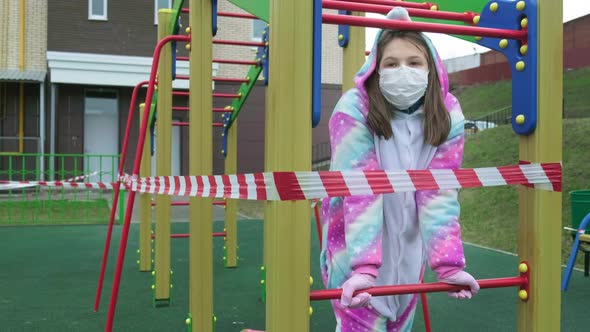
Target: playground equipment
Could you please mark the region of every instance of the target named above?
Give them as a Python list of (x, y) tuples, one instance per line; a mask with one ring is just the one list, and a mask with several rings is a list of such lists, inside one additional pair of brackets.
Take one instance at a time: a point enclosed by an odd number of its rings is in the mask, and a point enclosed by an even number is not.
[[(137, 179), (141, 159), (136, 156), (132, 177), (127, 184), (130, 189), (109, 311), (105, 331), (112, 331), (115, 310), (133, 203), (137, 192), (147, 193), (156, 188), (160, 194), (179, 195), (180, 188), (190, 183), (192, 188), (183, 194), (190, 197), (190, 312), (187, 321), (190, 331), (213, 331), (211, 197), (219, 197), (266, 200), (265, 248), (267, 304), (266, 327), (269, 331), (309, 331), (309, 227), (300, 220), (310, 220), (308, 199), (336, 195), (359, 194), (359, 188), (348, 188), (346, 193), (328, 185), (322, 186), (322, 173), (309, 173), (311, 150), (313, 61), (317, 23), (416, 30), (475, 36), (479, 43), (503, 53), (512, 67), (513, 83), (513, 129), (519, 136), (521, 162), (530, 164), (545, 179), (532, 181), (529, 165), (517, 166), (507, 173), (505, 168), (494, 168), (504, 181), (494, 182), (485, 176), (477, 177), (479, 183), (466, 181), (466, 174), (456, 173), (453, 184), (461, 186), (505, 185), (527, 184), (519, 190), (519, 247), (520, 271), (528, 276), (479, 282), (484, 286), (519, 286), (518, 331), (559, 331), (559, 313), (553, 309), (560, 304), (559, 281), (560, 241), (559, 232), (561, 204), (561, 120), (559, 112), (550, 112), (561, 106), (562, 35), (561, 2), (545, 0), (464, 1), (439, 1), (438, 5), (394, 1), (370, 0), (370, 4), (415, 8), (413, 15), (428, 19), (459, 19), (459, 25), (416, 22), (397, 22), (346, 15), (321, 14), (321, 1), (282, 0), (258, 1), (232, 0), (254, 14), (271, 22), (270, 37), (269, 85), (267, 98), (265, 162), (267, 173), (236, 176), (196, 176), (176, 187), (175, 177)], [(161, 39), (157, 46), (145, 104), (151, 106), (160, 51), (168, 41), (184, 41), (198, 46), (190, 52), (190, 101), (189, 114), (190, 174), (212, 174), (211, 152), (212, 112), (202, 112), (212, 108), (211, 85), (211, 51), (215, 1), (189, 0), (191, 37), (169, 36)], [(377, 193), (399, 191), (389, 180), (387, 172), (368, 173), (373, 183), (364, 189)], [(424, 284), (386, 290), (376, 295), (394, 294), (456, 289), (456, 286)], [(442, 189), (439, 179), (433, 173), (434, 181), (422, 187), (418, 185), (425, 175), (409, 171), (416, 180), (408, 190)], [(472, 11), (481, 13), (473, 16), (470, 25), (465, 25), (470, 14), (425, 14), (435, 10), (463, 6), (458, 12)], [(300, 176), (322, 190), (314, 196), (295, 191), (301, 184)], [(143, 151), (146, 137), (148, 113), (144, 111), (137, 150)], [(350, 6), (350, 10), (381, 10), (375, 7)], [(338, 290), (328, 290), (324, 298), (338, 297)], [(156, 238), (169, 240), (168, 234), (156, 234)], [(323, 1), (328, 6), (335, 6), (333, 2)], [(465, 171), (478, 175), (477, 170)]]
[[(142, 82), (135, 87), (132, 97), (123, 147), (119, 175), (123, 177), (124, 161), (127, 150), (129, 134), (135, 108), (138, 90), (144, 85), (148, 85), (148, 92), (155, 82), (153, 78), (154, 70), (158, 70), (158, 90), (154, 91), (152, 99), (140, 105), (142, 112), (146, 104), (151, 105), (148, 111), (142, 114), (139, 126), (143, 129), (143, 119), (149, 119), (152, 129), (155, 119), (156, 108), (158, 111), (157, 139), (156, 170), (158, 174), (170, 175), (171, 126), (189, 126), (188, 122), (171, 121), (172, 111), (189, 111), (188, 107), (172, 106), (172, 96), (190, 96), (190, 92), (180, 91), (172, 91), (172, 79), (187, 80), (189, 76), (176, 74), (174, 70), (176, 61), (189, 61), (187, 57), (176, 56), (174, 44), (178, 42), (190, 42), (190, 37), (174, 35), (180, 30), (179, 17), (182, 10), (183, 1), (176, 1), (173, 10), (161, 10), (158, 31), (160, 43), (157, 47), (151, 80)], [(157, 196), (155, 202), (151, 202), (151, 196), (147, 194), (140, 194), (139, 210), (140, 220), (140, 243), (138, 263), (141, 271), (151, 271), (152, 263), (155, 262), (155, 270), (151, 272), (154, 277), (154, 303), (158, 305), (168, 305), (171, 285), (170, 278), (172, 272), (170, 268), (170, 238), (190, 237), (186, 234), (170, 234), (170, 206), (187, 206), (190, 202), (171, 202), (169, 197)], [(233, 82), (242, 82), (236, 94), (221, 93), (209, 93), (211, 97), (232, 99), (231, 104), (223, 108), (210, 108), (215, 113), (223, 113), (223, 122), (213, 122), (211, 126), (223, 128), (223, 145), (221, 152), (225, 157), (226, 172), (237, 172), (237, 117), (243, 105), (259, 76), (266, 68), (268, 43), (266, 36), (262, 42), (246, 42), (226, 40), (213, 40), (214, 44), (245, 46), (254, 46), (258, 48), (256, 61), (240, 61), (214, 58), (213, 62), (251, 66), (245, 79), (235, 78), (215, 78), (214, 81)], [(223, 259), (227, 267), (237, 267), (237, 207), (235, 201), (215, 201), (212, 205), (221, 205), (225, 207), (225, 228), (223, 232), (212, 233), (214, 237), (223, 237), (225, 241)], [(94, 311), (98, 309), (114, 219), (112, 213), (107, 234), (97, 290)], [(150, 144), (144, 145), (142, 150), (137, 150), (135, 163), (140, 165), (140, 176), (151, 176), (151, 167), (149, 157), (151, 153)], [(156, 213), (156, 237), (151, 230), (151, 206), (155, 206)], [(216, 15), (250, 19), (256, 16), (220, 12)], [(156, 242), (154, 259), (151, 258), (153, 238)], [(173, 66), (159, 65), (157, 57), (161, 57), (161, 64), (171, 63)], [(120, 187), (115, 186), (115, 196), (118, 198)], [(173, 42), (173, 48), (165, 46), (167, 42)], [(190, 35), (190, 27), (185, 31)], [(114, 204), (113, 211), (117, 208)], [(138, 158), (142, 158), (140, 164)]]
[[(575, 262), (580, 245), (581, 242), (590, 242), (590, 235), (585, 234), (585, 229), (590, 223), (590, 212), (583, 219), (579, 225), (578, 229), (576, 232), (574, 242), (568, 262), (562, 279), (562, 283), (561, 290), (566, 291), (568, 286), (571, 275)], [(585, 269), (585, 276), (588, 276), (588, 267), (587, 263), (588, 259), (588, 255), (587, 252), (585, 258), (586, 262)]]

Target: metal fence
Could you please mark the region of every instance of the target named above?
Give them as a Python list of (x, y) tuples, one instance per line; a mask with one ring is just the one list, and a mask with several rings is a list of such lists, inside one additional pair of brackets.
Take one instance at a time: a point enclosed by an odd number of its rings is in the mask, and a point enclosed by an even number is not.
[(312, 146), (312, 170), (324, 170), (329, 168), (330, 161), (331, 157), (331, 149), (330, 142), (324, 142)]
[(465, 120), (465, 132), (467, 135), (474, 134), (480, 131), (496, 127), (500, 125), (509, 124), (511, 123), (512, 115), (512, 106), (507, 106), (491, 113), (485, 115), (472, 120)]
[[(0, 224), (7, 225), (32, 224), (67, 224), (90, 223), (103, 223), (108, 221), (113, 199), (113, 190), (100, 189), (48, 187), (33, 185), (28, 185), (14, 189), (3, 189), (0, 185)], [(0, 180), (17, 181), (61, 180), (80, 182), (114, 182), (118, 180), (117, 170), (119, 155), (56, 154), (16, 153), (0, 155)], [(124, 195), (120, 195), (119, 212), (123, 212)]]

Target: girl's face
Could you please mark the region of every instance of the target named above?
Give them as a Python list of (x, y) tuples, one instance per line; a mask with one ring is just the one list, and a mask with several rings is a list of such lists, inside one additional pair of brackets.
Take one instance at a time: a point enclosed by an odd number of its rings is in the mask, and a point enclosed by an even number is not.
[(423, 50), (404, 38), (393, 38), (384, 48), (382, 58), (378, 67), (379, 71), (389, 68), (397, 68), (403, 65), (408, 67), (420, 69), (428, 71), (428, 65), (426, 57)]

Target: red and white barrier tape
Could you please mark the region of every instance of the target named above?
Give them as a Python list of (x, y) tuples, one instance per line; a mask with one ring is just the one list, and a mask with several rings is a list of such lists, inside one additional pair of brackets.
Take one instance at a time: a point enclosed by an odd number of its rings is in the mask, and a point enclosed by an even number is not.
[(80, 180), (94, 176), (98, 174), (98, 171), (96, 171), (89, 173), (89, 174), (77, 176), (72, 178), (69, 178), (62, 181), (69, 182), (76, 182)]
[(423, 190), (439, 190), (508, 185), (526, 185), (550, 191), (561, 191), (561, 182), (562, 172), (560, 163), (535, 164), (455, 170), (445, 169), (389, 171), (276, 172), (230, 175), (200, 176), (167, 176), (140, 178), (127, 183), (131, 190), (143, 193), (162, 194), (166, 195), (226, 198), (254, 200), (305, 200), (339, 196), (366, 195)]
[(198, 176), (166, 176), (139, 178), (126, 175), (121, 177), (121, 182), (109, 182), (82, 183), (59, 181), (0, 181), (0, 190), (3, 184), (10, 185), (26, 184), (55, 187), (101, 189), (113, 189), (117, 184), (136, 192), (177, 196), (209, 197), (254, 200), (306, 200), (340, 196), (383, 194), (397, 192), (407, 192), (419, 190), (440, 190), (508, 185), (523, 185), (551, 191), (561, 191), (562, 168), (560, 163), (537, 163), (508, 166), (452, 170), (446, 169), (391, 171), (335, 171), (313, 172), (273, 172), (230, 175)]
[[(91, 173), (70, 178), (58, 181), (0, 181), (0, 190), (9, 190), (20, 189), (30, 187), (40, 186), (57, 187), (84, 187), (80, 185), (85, 183), (79, 183), (75, 182), (97, 175), (98, 174), (97, 170)], [(88, 188), (94, 188), (98, 187), (100, 183), (93, 183), (94, 186)], [(112, 183), (110, 187), (104, 189), (112, 189)], [(68, 185), (72, 183), (75, 185)]]
[(0, 180), (0, 190), (18, 189), (26, 187), (40, 186), (49, 187), (77, 188), (96, 189), (113, 189), (117, 185), (125, 186), (123, 183), (113, 182), (78, 182), (56, 181), (8, 181)]

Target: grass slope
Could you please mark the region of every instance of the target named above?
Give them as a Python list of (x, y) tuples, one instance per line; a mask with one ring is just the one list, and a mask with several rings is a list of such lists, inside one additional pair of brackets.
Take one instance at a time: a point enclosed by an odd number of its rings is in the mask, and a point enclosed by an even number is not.
[[(474, 119), (493, 112), (501, 108), (511, 105), (511, 80), (507, 80), (498, 82), (478, 85), (460, 90), (456, 95), (460, 102), (464, 113), (467, 119)], [(587, 93), (587, 89), (590, 84), (590, 67), (564, 72), (564, 82), (563, 91), (565, 114), (567, 118), (576, 118), (590, 116), (590, 94)]]
[[(518, 214), (518, 200), (517, 187), (509, 187), (505, 186), (462, 190), (460, 196), (462, 211), (462, 221), (463, 236), (465, 241), (512, 252), (516, 252), (517, 248)], [(571, 219), (569, 191), (590, 188), (590, 143), (586, 136), (590, 128), (590, 118), (585, 119), (564, 119), (563, 165), (564, 169), (563, 180), (563, 203), (562, 222), (564, 226), (571, 226)], [(465, 146), (465, 151), (463, 167), (467, 168), (514, 164), (518, 163), (518, 139), (510, 126), (502, 126), (497, 128), (487, 130), (467, 138)], [(571, 236), (564, 232), (563, 237), (563, 256), (566, 261), (571, 247)]]

